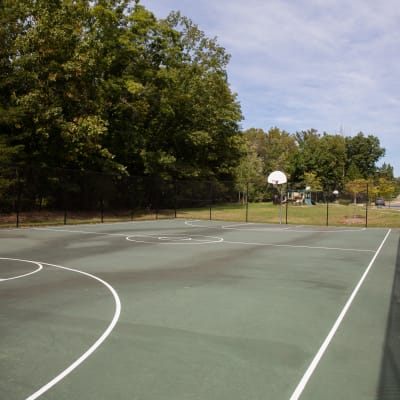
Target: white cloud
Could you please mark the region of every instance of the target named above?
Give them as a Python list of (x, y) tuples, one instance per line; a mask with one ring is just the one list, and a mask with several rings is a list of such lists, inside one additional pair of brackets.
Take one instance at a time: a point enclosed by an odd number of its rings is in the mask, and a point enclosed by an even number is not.
[(387, 153), (385, 160), (395, 167), (395, 174), (400, 177), (400, 136), (397, 131), (400, 124), (400, 56), (398, 51), (400, 11), (397, 0), (314, 0), (248, 0), (244, 2), (240, 0), (142, 0), (141, 3), (161, 18), (171, 10), (179, 10), (191, 19), (210, 37), (217, 36), (219, 42), (232, 57), (228, 69), (230, 83), (233, 90), (238, 93), (245, 119), (242, 124), (244, 128), (254, 127), (268, 129), (272, 126), (277, 126), (290, 132), (312, 128), (336, 134), (343, 126), (345, 135), (353, 135), (360, 131), (378, 136)]

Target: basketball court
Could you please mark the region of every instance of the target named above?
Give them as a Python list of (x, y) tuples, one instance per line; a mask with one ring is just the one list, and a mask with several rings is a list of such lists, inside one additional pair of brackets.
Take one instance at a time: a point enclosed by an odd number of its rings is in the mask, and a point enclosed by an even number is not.
[(310, 400), (349, 399), (355, 400), (399, 398), (399, 357), (393, 333), (393, 300), (397, 294), (396, 271), (399, 267), (399, 230), (228, 223), (175, 219), (137, 222), (0, 230), (0, 308), (1, 328), (0, 351), (0, 394), (6, 400), (63, 399), (211, 400), (306, 399)]

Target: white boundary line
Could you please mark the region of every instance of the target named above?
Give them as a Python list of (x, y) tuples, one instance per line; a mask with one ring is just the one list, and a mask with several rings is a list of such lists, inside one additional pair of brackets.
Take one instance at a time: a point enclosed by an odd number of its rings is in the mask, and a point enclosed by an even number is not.
[(341, 248), (321, 246), (296, 245), (278, 244), (266, 243), (250, 242), (228, 241), (224, 240), (224, 243), (229, 244), (245, 245), (262, 246), (276, 247), (295, 248), (315, 249), (322, 250), (344, 251), (359, 252), (375, 252), (375, 250), (364, 249), (346, 248)]
[(290, 400), (298, 400), (305, 388), (308, 382), (315, 370), (328, 347), (342, 322), (359, 290), (367, 276), (389, 235), (391, 232), (390, 228), (380, 245), (362, 276), (339, 315), (333, 326), (322, 344), (308, 368), (290, 398)]
[[(273, 226), (271, 225), (263, 227), (255, 223), (239, 223), (227, 225), (202, 225), (200, 224), (196, 225), (196, 223), (201, 222), (207, 222), (202, 220), (188, 220), (183, 223), (188, 226), (196, 228), (224, 229), (228, 230), (245, 231), (252, 231), (263, 232), (267, 231), (280, 232), (288, 232), (311, 233), (346, 233), (361, 232), (366, 231), (366, 228), (346, 228), (348, 229), (332, 227), (324, 230), (320, 229), (315, 229), (315, 226), (311, 226), (307, 230), (305, 225), (291, 226), (286, 226), (279, 225)], [(248, 228), (249, 225), (256, 225), (256, 228)], [(240, 228), (242, 227), (248, 227), (246, 228)], [(304, 229), (297, 229), (302, 228)]]
[[(201, 235), (193, 235), (185, 233), (177, 234), (164, 233), (160, 232), (149, 234), (116, 233), (109, 233), (90, 231), (64, 229), (50, 228), (32, 228), (35, 230), (74, 233), (89, 235), (117, 237), (124, 237), (127, 241), (139, 243), (170, 245), (195, 244), (207, 244), (220, 243), (224, 241), (224, 239), (220, 237)], [(136, 238), (143, 238), (147, 237), (150, 239), (157, 239), (157, 241), (150, 241), (135, 239)], [(179, 242), (178, 239), (185, 240), (184, 242)], [(168, 237), (172, 241), (166, 242)], [(163, 242), (158, 238), (163, 238), (164, 242)], [(199, 238), (204, 238), (209, 240), (203, 240)]]
[(72, 230), (68, 229), (46, 228), (31, 228), (34, 230), (47, 231), (62, 232), (71, 233), (88, 234), (104, 236), (111, 236), (124, 237), (128, 236), (126, 234), (112, 233), (108, 233), (92, 231)]
[(298, 229), (299, 227), (275, 228), (274, 227), (268, 228), (250, 228), (244, 229), (236, 228), (232, 228), (228, 226), (222, 226), (222, 229), (236, 230), (243, 231), (255, 231), (260, 232), (267, 231), (288, 232), (311, 233), (322, 233), (326, 234), (341, 233), (345, 233), (362, 232), (366, 230), (366, 228), (362, 228), (356, 229), (352, 228), (346, 229), (330, 229), (326, 230), (316, 229), (310, 226), (310, 229), (306, 229), (304, 225), (300, 227), (305, 228), (303, 229)]
[(24, 274), (8, 278), (0, 278), (0, 282), (4, 281), (8, 281), (17, 279), (22, 278), (27, 276), (32, 275), (42, 270), (43, 268), (42, 264), (38, 262), (32, 261), (23, 260), (19, 259), (11, 258), (0, 257), (0, 260), (10, 260), (15, 261), (28, 262), (34, 264), (35, 264), (39, 267), (37, 269), (31, 272)]
[[(244, 245), (279, 247), (298, 248), (344, 251), (365, 252), (373, 252), (376, 250), (347, 248), (342, 248), (319, 246), (295, 245), (278, 244), (254, 242), (228, 241), (220, 237), (200, 235), (192, 235), (184, 233), (180, 234), (165, 234), (161, 233), (141, 234), (115, 233), (109, 233), (90, 231), (64, 229), (50, 228), (32, 228), (36, 230), (75, 233), (90, 235), (117, 237), (124, 237), (127, 241), (139, 243), (147, 243), (151, 244), (156, 243), (166, 245), (199, 244), (209, 244), (222, 243)], [(160, 241), (156, 242), (134, 239), (136, 237), (140, 238), (142, 237), (157, 238), (161, 236), (171, 236), (172, 239), (174, 235), (192, 237), (192, 243), (184, 242), (167, 242), (163, 243)], [(206, 241), (195, 240), (195, 236), (208, 238), (212, 238), (214, 240)], [(229, 229), (236, 230), (242, 232), (249, 231), (252, 229), (244, 229), (226, 228)], [(190, 225), (191, 221), (185, 221), (185, 224), (190, 227), (197, 227), (194, 225)], [(303, 232), (298, 230), (289, 230), (286, 228), (282, 228), (283, 231)], [(270, 231), (282, 231), (278, 228), (271, 228)], [(239, 226), (242, 224), (237, 224), (233, 225), (229, 225), (226, 227)], [(333, 231), (331, 232), (324, 232), (327, 233), (335, 233), (339, 231)], [(221, 228), (220, 226), (216, 226), (215, 229)], [(305, 231), (308, 232), (319, 232), (317, 231)], [(259, 231), (263, 231), (267, 229), (262, 229)], [(225, 229), (224, 225), (221, 229)]]
[[(41, 264), (65, 270), (82, 274), (96, 280), (104, 285), (112, 293), (115, 303), (115, 310), (113, 318), (111, 322), (107, 328), (91, 347), (84, 353), (73, 363), (50, 381), (28, 397), (25, 400), (35, 400), (46, 392), (67, 376), (96, 351), (99, 346), (103, 343), (113, 330), (117, 323), (121, 312), (121, 303), (118, 295), (114, 288), (110, 284), (98, 277), (89, 273), (75, 269), (53, 264), (45, 263), (41, 263)], [(24, 260), (20, 261), (34, 262), (35, 261)]]

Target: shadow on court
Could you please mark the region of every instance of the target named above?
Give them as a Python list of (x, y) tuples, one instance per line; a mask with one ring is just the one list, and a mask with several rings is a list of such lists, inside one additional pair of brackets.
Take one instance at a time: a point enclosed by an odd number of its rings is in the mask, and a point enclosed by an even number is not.
[(394, 280), (391, 298), (391, 302), (389, 314), (387, 330), (382, 361), (382, 366), (380, 379), (377, 396), (377, 400), (398, 400), (400, 397), (400, 239), (397, 251), (396, 266)]

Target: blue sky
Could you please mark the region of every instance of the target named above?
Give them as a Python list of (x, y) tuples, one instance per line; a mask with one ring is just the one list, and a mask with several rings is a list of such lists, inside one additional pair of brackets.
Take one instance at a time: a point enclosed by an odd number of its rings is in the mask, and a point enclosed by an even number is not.
[(346, 136), (352, 136), (360, 132), (378, 137), (381, 145), (386, 149), (386, 155), (379, 163), (390, 163), (394, 168), (395, 176), (400, 177), (400, 9), (398, 0), (231, 0), (141, 0), (141, 4), (161, 19), (172, 10), (179, 11), (194, 22), (209, 37), (217, 37), (219, 43), (232, 58), (228, 66), (228, 78), (233, 92), (237, 93), (244, 117), (242, 124), (243, 129), (260, 128), (266, 131), (275, 126), (291, 133), (312, 128), (331, 134), (342, 133)]

